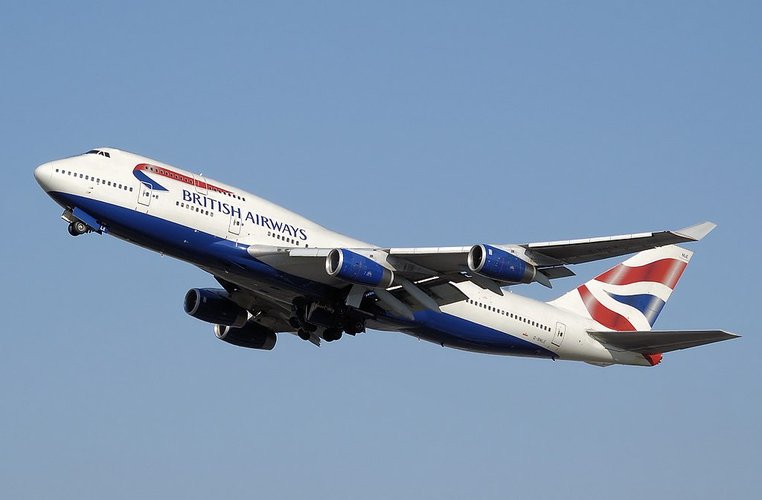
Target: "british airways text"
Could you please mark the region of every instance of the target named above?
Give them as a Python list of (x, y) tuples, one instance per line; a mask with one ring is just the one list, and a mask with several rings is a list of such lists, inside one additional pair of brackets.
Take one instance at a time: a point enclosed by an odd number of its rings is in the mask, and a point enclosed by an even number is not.
[(193, 203), (207, 209), (214, 210), (226, 215), (241, 218), (252, 223), (289, 236), (303, 240), (307, 240), (307, 235), (305, 230), (286, 223), (281, 222), (269, 217), (248, 211), (244, 217), (240, 208), (228, 203), (219, 201), (204, 195), (183, 189), (183, 201)]

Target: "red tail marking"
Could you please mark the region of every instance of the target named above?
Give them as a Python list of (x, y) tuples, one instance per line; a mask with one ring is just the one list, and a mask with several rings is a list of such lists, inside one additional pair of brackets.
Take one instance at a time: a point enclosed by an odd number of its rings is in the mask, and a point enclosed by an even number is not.
[(614, 285), (625, 285), (640, 282), (657, 282), (665, 285), (673, 289), (687, 266), (685, 262), (675, 259), (669, 258), (656, 261), (652, 263), (636, 267), (632, 267), (621, 264), (595, 278), (595, 280)]
[(588, 311), (593, 319), (607, 328), (617, 331), (632, 331), (636, 329), (627, 318), (609, 309), (595, 298), (589, 290), (586, 285), (582, 285), (577, 289)]

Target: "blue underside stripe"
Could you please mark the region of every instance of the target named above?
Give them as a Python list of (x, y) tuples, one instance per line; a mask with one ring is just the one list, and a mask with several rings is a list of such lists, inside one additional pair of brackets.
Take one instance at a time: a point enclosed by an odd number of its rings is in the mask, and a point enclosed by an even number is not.
[(447, 346), (473, 351), (495, 354), (509, 354), (522, 356), (543, 357), (549, 358), (558, 357), (555, 353), (532, 343), (486, 326), (453, 315), (427, 310), (423, 310), (413, 313), (418, 326), (415, 330), (420, 337), (433, 342), (442, 343)]
[[(49, 192), (50, 196), (60, 204), (70, 208), (78, 208), (90, 214), (99, 222), (108, 227), (111, 234), (124, 238), (143, 246), (201, 266), (226, 268), (229, 273), (250, 279), (286, 286), (312, 296), (335, 295), (335, 289), (319, 283), (282, 272), (250, 256), (246, 250), (247, 246), (238, 245), (232, 241), (151, 215), (97, 200), (59, 192)], [(465, 350), (496, 354), (508, 354), (551, 358), (556, 356), (553, 352), (526, 341), (489, 327), (448, 314), (427, 310), (414, 313), (416, 323), (402, 331), (426, 340)], [(393, 325), (400, 322), (387, 318)]]
[(87, 212), (108, 228), (110, 233), (151, 249), (198, 265), (226, 269), (247, 278), (253, 278), (272, 283), (285, 285), (308, 294), (327, 294), (331, 289), (325, 285), (284, 273), (250, 256), (247, 252), (247, 245), (238, 245), (232, 241), (154, 216), (108, 203), (65, 193), (52, 192), (48, 194), (59, 203), (70, 208), (77, 207)]

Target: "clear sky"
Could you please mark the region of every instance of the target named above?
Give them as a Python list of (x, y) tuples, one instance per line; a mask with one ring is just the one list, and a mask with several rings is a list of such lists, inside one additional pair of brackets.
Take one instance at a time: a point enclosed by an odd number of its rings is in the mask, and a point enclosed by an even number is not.
[[(0, 372), (0, 495), (16, 499), (240, 498), (425, 499), (500, 498), (759, 498), (762, 437), (759, 308), (762, 127), (762, 11), (758, 2), (156, 2), (7, 2), (0, 17), (0, 159), (6, 177), (3, 212)], [(697, 253), (656, 326), (663, 329), (722, 328), (744, 335), (743, 339), (667, 355), (658, 368), (613, 367), (480, 355), (445, 349), (399, 334), (370, 332), (318, 348), (287, 335), (271, 353), (238, 349), (215, 339), (210, 326), (184, 315), (180, 304), (187, 288), (215, 285), (202, 271), (106, 236), (69, 237), (58, 207), (37, 187), (31, 172), (37, 164), (105, 145), (130, 150), (240, 186), (337, 230), (385, 246), (425, 246), (562, 239), (681, 227), (708, 219), (720, 225), (707, 239), (690, 247)], [(575, 267), (578, 277), (558, 281), (552, 292), (532, 284), (513, 291), (548, 300), (614, 264), (606, 262)]]

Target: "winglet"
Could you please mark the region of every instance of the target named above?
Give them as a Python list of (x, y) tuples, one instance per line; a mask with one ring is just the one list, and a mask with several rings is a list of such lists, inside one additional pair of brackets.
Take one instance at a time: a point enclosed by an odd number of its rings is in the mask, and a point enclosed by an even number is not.
[(718, 226), (711, 222), (707, 221), (702, 223), (674, 231), (675, 234), (679, 235), (694, 241), (698, 241), (702, 239), (714, 229)]

